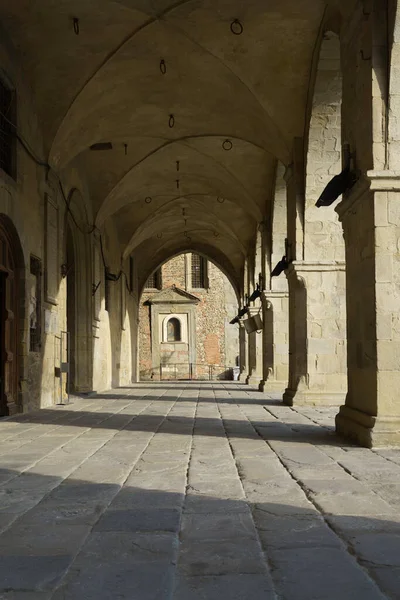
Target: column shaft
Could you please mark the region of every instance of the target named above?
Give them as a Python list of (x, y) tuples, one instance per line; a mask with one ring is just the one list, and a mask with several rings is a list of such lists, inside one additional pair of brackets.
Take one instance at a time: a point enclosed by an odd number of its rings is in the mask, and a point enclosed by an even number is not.
[(260, 391), (285, 391), (288, 381), (288, 292), (277, 292), (269, 291), (263, 293), (262, 297), (263, 317), (263, 372), (259, 387)]
[(296, 403), (321, 405), (338, 405), (344, 400), (346, 392), (346, 330), (345, 267), (342, 261), (324, 261), (316, 262), (294, 261), (287, 272), (289, 285), (289, 384), (283, 398), (285, 403), (289, 405)]

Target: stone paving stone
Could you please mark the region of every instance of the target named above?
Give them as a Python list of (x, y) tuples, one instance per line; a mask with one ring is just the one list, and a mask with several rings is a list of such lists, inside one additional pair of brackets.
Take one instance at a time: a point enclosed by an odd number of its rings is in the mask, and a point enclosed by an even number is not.
[(0, 592), (0, 600), (50, 600), (51, 596), (51, 592), (45, 593), (47, 592), (24, 592), (26, 591), (17, 592), (11, 591), (13, 592)]
[[(341, 477), (329, 479), (327, 478), (302, 478), (301, 481), (302, 487), (310, 493), (316, 495), (321, 494), (346, 494), (367, 495), (370, 491), (368, 487), (345, 473)], [(328, 477), (329, 471), (324, 473), (324, 477)]]
[(55, 555), (51, 554), (47, 556), (21, 556), (17, 555), (5, 556), (0, 556), (0, 591), (19, 590), (52, 590), (61, 580), (73, 559), (73, 555)]
[(320, 547), (300, 548), (271, 551), (271, 558), (272, 574), (279, 596), (283, 600), (353, 600), (358, 597), (367, 600), (386, 600), (384, 596), (375, 584), (348, 553), (343, 549)]
[(45, 492), (40, 490), (16, 490), (0, 489), (0, 512), (12, 513), (23, 513), (25, 512), (37, 504), (44, 496)]
[(343, 494), (338, 495), (326, 494), (321, 493), (313, 495), (314, 502), (322, 510), (324, 514), (335, 515), (354, 515), (374, 518), (380, 516), (396, 517), (395, 512), (391, 506), (374, 493), (369, 493), (365, 495)]
[(107, 532), (111, 531), (132, 532), (178, 532), (180, 521), (180, 510), (168, 508), (155, 508), (136, 508), (132, 510), (107, 510), (95, 526), (94, 531), (98, 532), (101, 531)]
[(356, 554), (363, 563), (375, 566), (383, 565), (387, 567), (400, 567), (400, 533), (388, 532), (384, 533), (380, 532), (374, 532), (372, 533), (365, 533), (354, 538), (352, 544), (354, 550)]
[(152, 600), (156, 598), (169, 598), (172, 590), (177, 546), (176, 537), (172, 534), (135, 534), (102, 532), (92, 534), (75, 561), (62, 586), (53, 597), (56, 600), (74, 600), (81, 598), (96, 600), (115, 598), (125, 598), (135, 600)]
[(256, 524), (263, 547), (277, 549), (310, 547), (314, 548), (329, 547), (341, 548), (342, 544), (340, 540), (327, 525), (325, 521), (316, 513), (315, 515), (300, 514), (293, 516), (278, 516), (259, 511), (255, 515)]
[(75, 399), (74, 404), (20, 416), (0, 423), (0, 547), (0, 590), (0, 600), (45, 600), (108, 599), (173, 600), (227, 598), (231, 599), (330, 600), (353, 598), (382, 599), (374, 580), (389, 597), (400, 598), (400, 567), (398, 563), (400, 531), (400, 451), (374, 451), (351, 446), (332, 435), (335, 409), (281, 406), (274, 395), (261, 394), (241, 384), (183, 382), (157, 385), (147, 384), (101, 394), (97, 399)]
[(187, 514), (183, 515), (180, 537), (181, 541), (187, 542), (191, 544), (201, 541), (201, 542), (245, 538), (256, 539), (256, 532), (250, 511), (242, 514), (235, 514), (225, 513), (221, 514), (215, 513), (207, 513)]
[(254, 539), (248, 539), (232, 537), (230, 540), (208, 540), (202, 541), (196, 540), (195, 544), (188, 543), (182, 545), (178, 564), (179, 570), (189, 576), (208, 575), (216, 575), (232, 573), (255, 574), (265, 573), (266, 569), (265, 563), (260, 548)]
[(199, 513), (208, 514), (212, 513), (217, 514), (221, 513), (225, 514), (230, 513), (248, 513), (250, 509), (248, 505), (244, 500), (240, 500), (228, 498), (223, 499), (211, 498), (207, 496), (194, 495), (187, 496), (185, 502), (185, 513)]
[(219, 600), (223, 599), (236, 600), (276, 600), (276, 596), (272, 584), (270, 577), (266, 574), (261, 575), (232, 574), (227, 575), (200, 577), (189, 577), (179, 576), (173, 599), (175, 600)]
[(392, 600), (400, 600), (400, 588), (399, 584), (400, 580), (400, 569), (389, 566), (387, 567), (383, 566), (378, 568), (371, 568), (372, 575), (380, 589)]

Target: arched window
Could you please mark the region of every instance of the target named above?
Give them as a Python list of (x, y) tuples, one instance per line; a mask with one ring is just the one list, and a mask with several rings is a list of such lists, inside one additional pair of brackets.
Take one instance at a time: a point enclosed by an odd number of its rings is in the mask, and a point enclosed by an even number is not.
[(178, 318), (170, 318), (167, 324), (167, 341), (170, 342), (177, 342), (181, 341), (181, 324)]

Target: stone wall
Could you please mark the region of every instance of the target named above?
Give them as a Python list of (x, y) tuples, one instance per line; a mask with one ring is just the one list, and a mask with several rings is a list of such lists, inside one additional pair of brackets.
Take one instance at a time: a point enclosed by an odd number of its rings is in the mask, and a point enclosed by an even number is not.
[[(21, 257), (18, 274), (19, 284), (18, 389), (18, 411), (27, 411), (56, 404), (65, 397), (66, 387), (60, 385), (60, 363), (67, 358), (60, 355), (60, 339), (65, 331), (73, 327), (67, 320), (67, 303), (68, 277), (62, 275), (63, 268), (68, 271), (66, 244), (68, 226), (72, 236), (75, 257), (73, 295), (75, 318), (74, 329), (75, 345), (71, 349), (76, 367), (72, 390), (79, 393), (105, 390), (114, 385), (129, 384), (135, 377), (135, 351), (137, 320), (137, 292), (131, 296), (127, 290), (125, 276), (110, 284), (110, 311), (105, 310), (105, 281), (102, 261), (95, 271), (94, 262), (96, 242), (93, 227), (94, 216), (85, 178), (76, 166), (58, 173), (37, 163), (46, 160), (42, 134), (29, 87), (22, 78), (18, 59), (4, 31), (1, 31), (0, 60), (3, 75), (14, 89), (18, 100), (16, 119), (19, 136), (30, 150), (16, 140), (16, 175), (15, 179), (0, 170), (0, 218), (14, 231)], [(28, 311), (31, 291), (29, 284), (31, 255), (41, 261), (41, 308), (40, 321), (41, 332), (40, 347), (30, 352), (30, 328)], [(112, 272), (119, 273), (121, 266), (121, 249), (111, 221), (102, 230), (105, 259)], [(96, 295), (92, 295), (92, 286), (98, 285)]]

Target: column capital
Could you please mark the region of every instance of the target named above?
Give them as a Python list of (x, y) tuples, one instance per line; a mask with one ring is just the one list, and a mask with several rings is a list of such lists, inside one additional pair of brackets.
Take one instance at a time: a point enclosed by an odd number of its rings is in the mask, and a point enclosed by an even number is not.
[(253, 317), (257, 315), (261, 312), (261, 306), (257, 307), (250, 307), (247, 309), (247, 313), (249, 317)]
[(245, 319), (244, 318), (240, 318), (238, 323), (239, 327), (240, 328), (245, 329), (244, 322)]
[(261, 293), (261, 299), (262, 303), (267, 302), (265, 303), (269, 303), (272, 301), (276, 299), (288, 298), (289, 296), (289, 292), (287, 291), (264, 291), (262, 292)]
[(288, 278), (293, 275), (300, 276), (306, 273), (313, 272), (322, 272), (341, 271), (345, 271), (345, 261), (335, 261), (324, 260), (320, 261), (292, 261), (289, 265), (288, 269), (286, 270), (286, 274)]
[(363, 174), (354, 186), (346, 195), (344, 199), (336, 206), (335, 210), (339, 216), (340, 221), (343, 221), (347, 214), (351, 214), (352, 209), (356, 207), (359, 202), (364, 200), (365, 195), (369, 192), (400, 192), (400, 171), (386, 170), (380, 171), (370, 170)]

